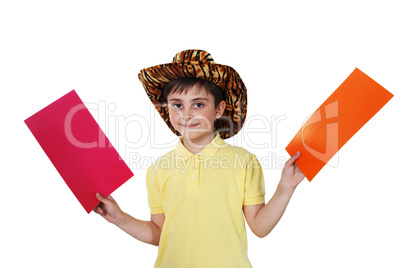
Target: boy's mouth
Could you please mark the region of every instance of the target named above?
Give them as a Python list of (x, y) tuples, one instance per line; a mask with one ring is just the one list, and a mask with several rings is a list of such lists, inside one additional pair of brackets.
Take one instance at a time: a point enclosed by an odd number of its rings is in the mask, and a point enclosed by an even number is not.
[(192, 128), (197, 126), (200, 124), (180, 124), (181, 127), (188, 128)]

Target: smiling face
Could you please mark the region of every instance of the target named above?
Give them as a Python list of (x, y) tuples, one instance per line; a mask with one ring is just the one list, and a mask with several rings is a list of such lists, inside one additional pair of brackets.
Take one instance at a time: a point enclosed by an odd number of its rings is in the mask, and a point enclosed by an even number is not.
[(214, 120), (221, 117), (226, 106), (225, 101), (221, 101), (215, 108), (215, 100), (213, 95), (208, 93), (204, 88), (200, 88), (197, 84), (182, 92), (173, 92), (168, 95), (167, 98), (169, 110), (169, 118), (174, 128), (188, 141), (190, 141), (195, 144), (204, 144), (209, 141), (214, 132)]

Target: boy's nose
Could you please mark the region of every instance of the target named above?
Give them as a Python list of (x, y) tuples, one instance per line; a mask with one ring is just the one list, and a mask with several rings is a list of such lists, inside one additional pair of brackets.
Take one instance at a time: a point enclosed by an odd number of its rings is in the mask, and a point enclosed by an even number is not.
[(191, 110), (187, 109), (185, 110), (184, 110), (182, 115), (182, 119), (186, 121), (190, 120), (194, 117), (193, 116), (191, 112)]
[(183, 115), (182, 119), (185, 121), (188, 121), (192, 119), (194, 117), (191, 115)]

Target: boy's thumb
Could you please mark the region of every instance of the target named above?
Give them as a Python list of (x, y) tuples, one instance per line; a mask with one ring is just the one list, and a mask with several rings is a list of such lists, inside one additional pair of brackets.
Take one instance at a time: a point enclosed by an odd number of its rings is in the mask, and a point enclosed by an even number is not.
[(288, 161), (287, 160), (286, 166), (292, 166), (299, 157), (300, 157), (301, 153), (299, 150), (297, 153), (292, 156), (291, 157)]
[(107, 197), (106, 197), (99, 193), (96, 193), (95, 195), (97, 199), (103, 203), (108, 204), (110, 204), (111, 201), (114, 201), (113, 197), (111, 195)]
[(101, 194), (100, 193), (96, 193), (95, 196), (98, 200), (104, 203), (105, 199), (106, 200), (108, 199)]
[(294, 160), (295, 161), (300, 158), (301, 154), (301, 153), (299, 150), (294, 156), (293, 154)]

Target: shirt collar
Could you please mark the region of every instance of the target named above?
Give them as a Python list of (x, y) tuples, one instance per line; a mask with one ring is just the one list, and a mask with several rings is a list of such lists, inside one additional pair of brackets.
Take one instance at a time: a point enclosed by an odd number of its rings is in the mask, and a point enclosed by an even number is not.
[(178, 143), (176, 147), (176, 153), (178, 156), (183, 158), (183, 160), (187, 160), (191, 158), (192, 156), (197, 155), (203, 157), (211, 157), (215, 155), (215, 154), (225, 143), (220, 136), (218, 132), (214, 139), (200, 152), (196, 154), (191, 153), (183, 144), (182, 141), (183, 137), (180, 137)]

